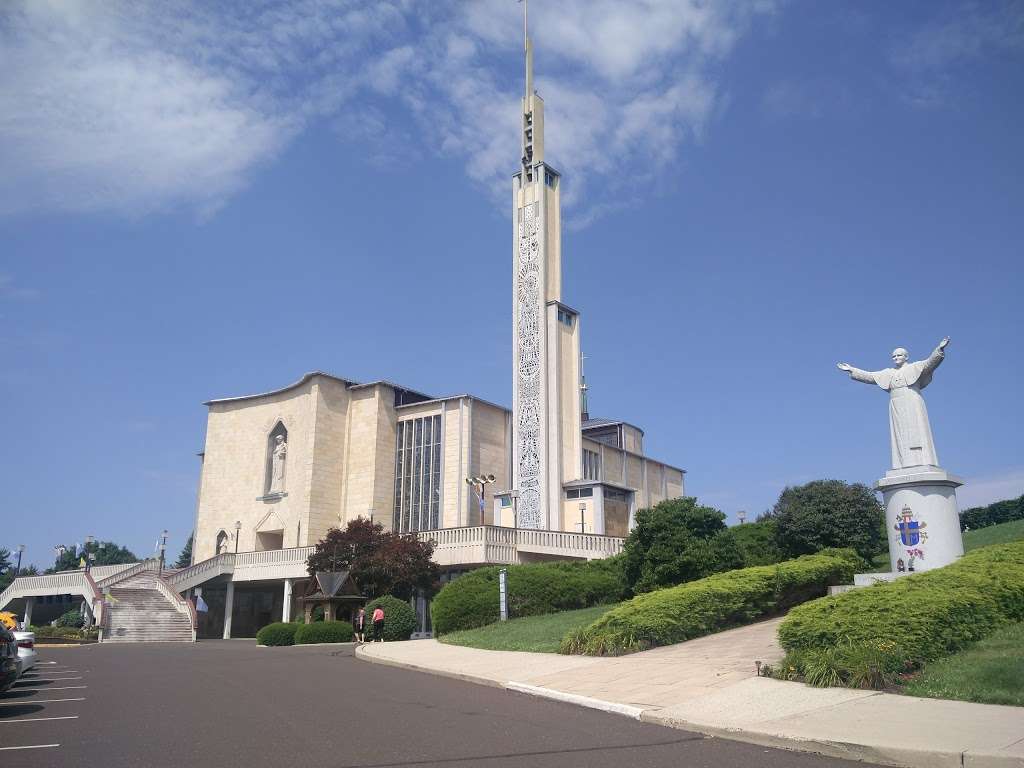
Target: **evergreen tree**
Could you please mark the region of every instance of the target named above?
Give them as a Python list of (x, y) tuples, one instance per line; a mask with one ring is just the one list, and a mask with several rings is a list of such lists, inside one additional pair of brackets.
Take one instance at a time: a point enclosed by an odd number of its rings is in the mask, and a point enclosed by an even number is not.
[(179, 556), (174, 564), (174, 568), (185, 568), (191, 565), (192, 557), (193, 534), (190, 534)]

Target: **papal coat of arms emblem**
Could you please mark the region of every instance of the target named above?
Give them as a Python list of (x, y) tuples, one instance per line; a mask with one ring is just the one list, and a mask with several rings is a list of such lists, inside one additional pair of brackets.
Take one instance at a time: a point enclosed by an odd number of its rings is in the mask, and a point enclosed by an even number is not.
[(927, 523), (917, 521), (913, 519), (914, 514), (909, 506), (904, 506), (901, 513), (902, 520), (897, 521), (894, 527), (900, 534), (901, 543), (905, 546), (912, 547), (917, 545), (926, 540), (928, 535), (923, 529), (927, 527)]

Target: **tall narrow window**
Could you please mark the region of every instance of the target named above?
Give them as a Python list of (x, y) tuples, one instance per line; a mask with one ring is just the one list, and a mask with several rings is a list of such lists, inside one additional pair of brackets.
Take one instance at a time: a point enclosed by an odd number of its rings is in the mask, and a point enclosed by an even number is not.
[(584, 479), (595, 480), (600, 480), (600, 454), (596, 452), (587, 449), (583, 449), (583, 475)]
[(393, 510), (393, 530), (403, 532), (437, 529), (440, 522), (441, 477), (440, 469), (442, 434), (440, 415), (399, 422), (397, 426), (395, 469), (395, 494)]

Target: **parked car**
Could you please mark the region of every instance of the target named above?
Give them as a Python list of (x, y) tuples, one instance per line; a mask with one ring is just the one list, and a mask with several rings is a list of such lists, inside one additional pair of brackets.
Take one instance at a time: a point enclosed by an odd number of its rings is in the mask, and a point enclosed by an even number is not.
[(18, 658), (20, 665), (19, 675), (24, 673), (35, 666), (38, 655), (34, 647), (35, 637), (35, 633), (30, 631), (15, 630), (13, 634), (17, 643), (18, 651)]
[(18, 678), (21, 666), (18, 660), (18, 645), (13, 633), (5, 627), (0, 626), (0, 693), (9, 689)]

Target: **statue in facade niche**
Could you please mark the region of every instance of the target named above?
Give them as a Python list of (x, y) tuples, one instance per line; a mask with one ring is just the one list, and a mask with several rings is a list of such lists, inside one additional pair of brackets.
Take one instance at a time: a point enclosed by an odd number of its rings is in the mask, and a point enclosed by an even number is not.
[(275, 436), (275, 443), (272, 450), (271, 463), (271, 481), (269, 491), (271, 493), (282, 493), (284, 489), (285, 465), (287, 450), (287, 443), (282, 435)]
[(862, 370), (843, 362), (836, 367), (848, 373), (853, 380), (869, 384), (875, 384), (890, 393), (890, 421), (892, 468), (897, 469), (921, 466), (939, 466), (925, 403), (920, 393), (931, 381), (933, 373), (944, 359), (944, 350), (951, 339), (945, 337), (926, 360), (908, 363), (908, 351), (903, 348), (897, 348), (891, 353), (894, 367), (872, 372)]

